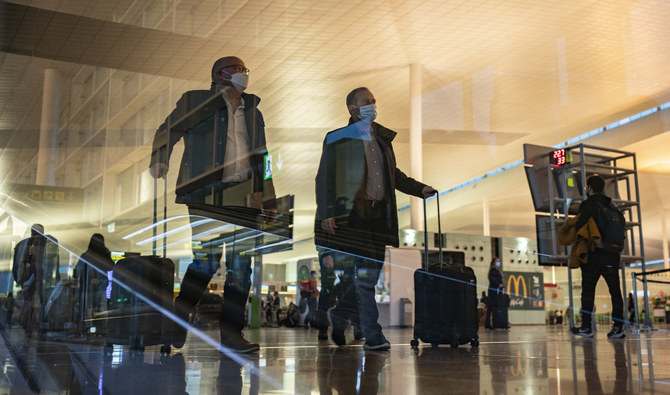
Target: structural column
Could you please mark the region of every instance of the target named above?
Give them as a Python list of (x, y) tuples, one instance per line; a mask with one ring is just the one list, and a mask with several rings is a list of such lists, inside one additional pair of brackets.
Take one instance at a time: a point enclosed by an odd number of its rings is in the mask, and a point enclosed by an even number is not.
[(484, 197), (482, 201), (483, 219), (483, 235), (486, 236), (490, 236), (490, 219), (489, 206), (489, 202), (487, 197)]
[(669, 245), (668, 231), (666, 211), (662, 206), (661, 210), (662, 232), (662, 248), (664, 265), (664, 269), (670, 269), (670, 257), (668, 245)]
[(55, 69), (46, 69), (44, 75), (44, 81), (42, 105), (37, 171), (36, 185), (55, 185), (55, 175), (57, 151), (57, 138), (59, 122), (61, 86), (61, 77), (59, 71)]
[[(416, 63), (410, 63), (410, 133), (409, 137), (410, 149), (410, 177), (423, 182), (422, 175), (422, 94), (421, 65)], [(423, 217), (423, 212), (421, 199), (415, 197), (411, 197), (410, 210), (410, 228), (417, 230), (423, 230), (424, 226)]]

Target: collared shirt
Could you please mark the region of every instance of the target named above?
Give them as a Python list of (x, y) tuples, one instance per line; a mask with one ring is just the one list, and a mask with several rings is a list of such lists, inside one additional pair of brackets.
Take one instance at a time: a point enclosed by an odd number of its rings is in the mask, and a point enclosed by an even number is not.
[(250, 147), (244, 111), (245, 107), (244, 99), (240, 98), (239, 106), (233, 111), (231, 103), (227, 93), (227, 88), (222, 91), (222, 96), (227, 104), (228, 116), (227, 140), (224, 159), (223, 182), (241, 182), (250, 179), (252, 171), (250, 161)]
[(381, 149), (375, 138), (373, 129), (371, 127), (370, 140), (365, 142), (365, 154), (367, 166), (367, 173), (366, 196), (368, 200), (380, 201), (384, 200), (385, 196), (384, 160)]

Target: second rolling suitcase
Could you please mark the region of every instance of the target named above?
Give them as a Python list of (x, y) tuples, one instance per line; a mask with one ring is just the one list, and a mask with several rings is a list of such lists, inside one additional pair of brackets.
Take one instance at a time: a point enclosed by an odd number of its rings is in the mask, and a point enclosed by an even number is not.
[[(441, 344), (448, 344), (454, 348), (461, 344), (470, 343), (472, 347), (479, 347), (478, 336), (477, 287), (476, 278), (473, 269), (460, 264), (444, 263), (441, 244), (439, 248), (438, 262), (430, 262), (427, 246), (427, 226), (425, 232), (424, 267), (414, 272), (415, 302), (415, 312), (414, 337), (409, 344), (414, 348), (418, 348), (419, 340), (428, 343), (435, 347)], [(437, 200), (439, 225), (439, 196)], [(424, 199), (424, 218), (426, 212)]]
[(110, 306), (107, 324), (107, 345), (117, 344), (128, 345), (133, 349), (143, 350), (145, 346), (162, 345), (161, 353), (170, 353), (173, 323), (165, 313), (173, 311), (174, 263), (169, 259), (156, 256), (134, 256), (120, 260), (114, 267)]

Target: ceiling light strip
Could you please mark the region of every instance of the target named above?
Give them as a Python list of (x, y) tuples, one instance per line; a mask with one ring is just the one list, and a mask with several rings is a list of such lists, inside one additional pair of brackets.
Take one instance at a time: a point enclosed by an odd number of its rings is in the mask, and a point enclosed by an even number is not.
[[(566, 141), (553, 146), (553, 148), (563, 148), (588, 139), (609, 130), (611, 130), (648, 116), (657, 112), (665, 110), (670, 108), (670, 101), (659, 106), (622, 119), (605, 126), (585, 133), (572, 139)], [(494, 175), (523, 164), (523, 160), (519, 160), (487, 173), (484, 175), (474, 178), (447, 190), (440, 192), (439, 195), (442, 196), (460, 189)], [(409, 209), (410, 205), (406, 205), (399, 208), (398, 211)], [(430, 200), (436, 198), (433, 196), (425, 200)]]

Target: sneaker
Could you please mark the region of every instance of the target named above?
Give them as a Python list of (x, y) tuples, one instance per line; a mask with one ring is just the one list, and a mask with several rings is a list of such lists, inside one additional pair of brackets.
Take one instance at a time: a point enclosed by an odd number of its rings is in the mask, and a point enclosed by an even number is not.
[(611, 331), (607, 334), (607, 337), (611, 339), (621, 338), (625, 338), (625, 334), (622, 328), (620, 327), (614, 326)]
[(221, 345), (236, 353), (247, 353), (259, 351), (260, 347), (258, 344), (247, 341), (244, 337), (243, 333), (240, 332), (239, 335), (231, 335), (221, 339)]
[(592, 338), (593, 336), (592, 330), (590, 328), (578, 327), (580, 328), (574, 327), (576, 328), (571, 328), (571, 332), (575, 335), (581, 336), (587, 338)]
[(390, 350), (391, 346), (387, 339), (381, 334), (376, 337), (371, 341), (366, 339), (366, 341), (363, 346), (364, 350), (377, 351), (386, 351)]
[(346, 345), (346, 339), (344, 333), (344, 324), (339, 317), (333, 317), (333, 311), (335, 308), (334, 306), (327, 311), (327, 315), (330, 326), (332, 328), (331, 333), (331, 338), (336, 345), (341, 346)]

